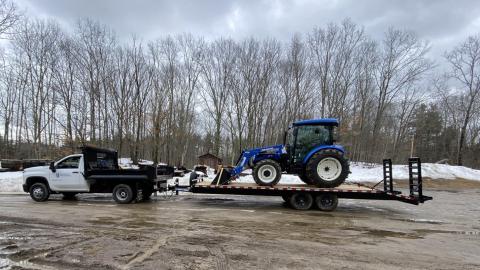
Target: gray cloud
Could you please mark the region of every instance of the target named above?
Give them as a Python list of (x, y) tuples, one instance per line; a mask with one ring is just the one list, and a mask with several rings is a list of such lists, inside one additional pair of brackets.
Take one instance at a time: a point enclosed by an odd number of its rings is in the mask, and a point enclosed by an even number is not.
[(143, 0), (132, 1), (108, 0), (17, 0), (19, 7), (27, 9), (27, 14), (47, 18), (55, 18), (67, 27), (73, 25), (78, 18), (90, 17), (108, 25), (114, 29), (120, 37), (128, 37), (134, 34), (140, 38), (151, 39), (167, 34), (188, 32), (208, 38), (223, 36), (242, 38), (251, 36), (262, 37), (274, 37), (287, 41), (295, 32), (306, 33), (316, 26), (322, 26), (329, 22), (338, 22), (348, 17), (355, 22), (364, 26), (367, 33), (378, 39), (389, 26), (415, 31), (421, 38), (428, 40), (432, 43), (432, 56), (436, 58), (467, 36), (480, 31), (480, 2), (475, 0), (437, 1), (404, 0), (400, 1), (370, 0), (366, 1), (350, 0), (303, 0), (291, 1), (275, 0), (271, 1), (237, 0), (193, 0), (189, 1)]

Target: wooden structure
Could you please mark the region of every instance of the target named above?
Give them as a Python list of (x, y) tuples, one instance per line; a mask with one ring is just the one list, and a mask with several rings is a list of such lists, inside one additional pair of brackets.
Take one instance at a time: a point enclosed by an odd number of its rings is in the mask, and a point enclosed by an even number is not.
[(198, 157), (198, 164), (201, 165), (205, 165), (211, 168), (212, 168), (216, 169), (218, 166), (222, 164), (222, 159), (210, 153), (208, 153)]

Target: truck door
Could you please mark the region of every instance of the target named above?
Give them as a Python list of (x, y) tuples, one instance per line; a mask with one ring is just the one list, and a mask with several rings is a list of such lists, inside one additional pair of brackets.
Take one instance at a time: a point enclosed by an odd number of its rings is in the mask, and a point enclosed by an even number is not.
[(82, 156), (71, 156), (73, 157), (68, 157), (59, 162), (55, 165), (56, 171), (51, 173), (51, 185), (54, 190), (63, 191), (88, 191), (88, 186), (82, 174), (83, 168)]

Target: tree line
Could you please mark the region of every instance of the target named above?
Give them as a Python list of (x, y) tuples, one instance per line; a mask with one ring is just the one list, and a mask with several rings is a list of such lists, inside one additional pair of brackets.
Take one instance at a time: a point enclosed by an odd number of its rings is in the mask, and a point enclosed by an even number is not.
[(283, 142), (284, 132), (293, 121), (321, 117), (331, 117), (340, 119), (340, 143), (346, 146), (350, 159), (357, 161), (378, 162), (389, 156), (396, 162), (404, 162), (412, 153), (431, 163), (446, 158), (451, 163), (480, 167), (477, 152), (479, 148), (480, 36), (471, 36), (445, 53), (446, 71), (442, 70), (428, 54), (431, 45), (411, 31), (387, 28), (382, 38), (377, 40), (368, 35), (362, 27), (349, 20), (317, 27), (308, 32), (293, 35), (290, 40), (248, 38), (240, 40), (222, 37), (209, 41), (191, 34), (161, 37), (147, 41), (133, 37), (125, 42), (109, 27), (91, 19), (80, 19), (72, 30), (64, 30), (56, 21), (18, 16), (14, 4), (1, 0), (0, 34), (9, 36), (3, 48), (0, 75), (0, 158), (55, 158), (75, 151), (79, 145), (90, 144), (117, 149), (121, 156), (130, 156), (135, 161), (141, 158), (176, 165), (193, 166), (198, 155), (209, 152), (223, 158), (226, 164), (234, 163), (242, 149)]

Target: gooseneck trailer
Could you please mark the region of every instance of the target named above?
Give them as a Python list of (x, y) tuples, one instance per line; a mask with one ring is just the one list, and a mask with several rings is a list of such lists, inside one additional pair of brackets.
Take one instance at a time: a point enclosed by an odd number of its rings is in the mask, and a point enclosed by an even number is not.
[[(259, 185), (252, 183), (237, 183), (233, 180), (227, 184), (222, 184), (218, 181), (193, 183), (189, 190), (194, 193), (215, 194), (250, 195), (265, 196), (280, 196), (293, 208), (299, 210), (304, 210), (315, 208), (324, 211), (332, 211), (336, 209), (339, 198), (350, 199), (387, 200), (398, 201), (415, 205), (421, 204), (433, 198), (423, 195), (422, 177), (421, 170), (421, 162), (419, 158), (411, 158), (408, 160), (409, 176), (409, 194), (404, 194), (400, 191), (394, 189), (392, 166), (392, 161), (387, 159), (383, 161), (383, 179), (378, 183), (371, 187), (361, 184), (343, 184), (334, 188), (320, 188), (314, 185), (302, 184), (266, 186)], [(384, 188), (377, 188), (380, 186)]]

